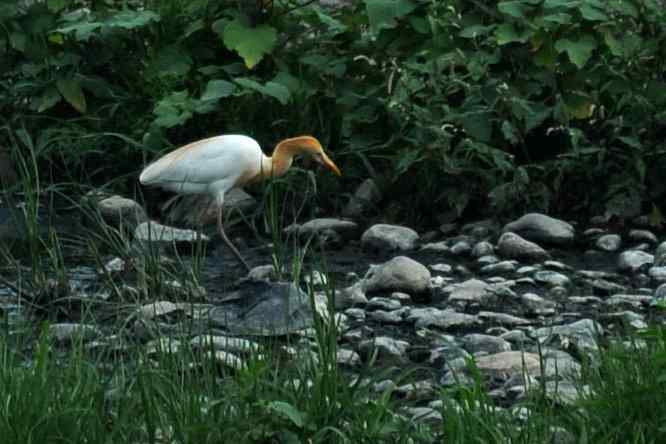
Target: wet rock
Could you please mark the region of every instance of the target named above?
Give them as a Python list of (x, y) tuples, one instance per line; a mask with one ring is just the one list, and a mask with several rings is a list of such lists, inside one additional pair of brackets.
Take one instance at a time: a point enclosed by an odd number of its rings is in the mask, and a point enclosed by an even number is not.
[(401, 292), (392, 292), (390, 296), (391, 299), (398, 301), (402, 304), (406, 303), (410, 303), (412, 300), (411, 296), (405, 293)]
[(356, 367), (360, 366), (361, 362), (361, 358), (359, 354), (353, 350), (344, 348), (338, 348), (336, 351), (336, 364), (341, 365), (352, 367)]
[(160, 246), (169, 246), (182, 243), (191, 244), (201, 241), (209, 241), (210, 239), (207, 235), (188, 229), (181, 229), (159, 224), (153, 221), (149, 221), (138, 225), (134, 232), (134, 240), (143, 243), (151, 243)]
[(210, 311), (210, 323), (215, 326), (224, 328), (230, 333), (236, 335), (265, 336), (279, 336), (295, 332), (312, 326), (313, 320), (313, 314), (309, 295), (292, 283), (281, 282), (277, 283), (259, 282), (244, 282), (239, 290), (225, 295), (221, 300), (216, 301), (215, 305)]
[(465, 304), (472, 303), (485, 304), (490, 302), (496, 298), (496, 294), (491, 291), (491, 286), (485, 282), (477, 279), (471, 279), (458, 284), (454, 285), (448, 299), (449, 303), (461, 303)]
[(144, 320), (150, 320), (172, 316), (179, 316), (185, 313), (183, 311), (179, 306), (172, 302), (168, 301), (156, 301), (156, 302), (144, 305), (138, 308), (134, 313), (135, 316)]
[(418, 423), (423, 423), (428, 424), (432, 426), (436, 426), (441, 424), (443, 419), (440, 412), (430, 407), (408, 407), (404, 409), (406, 416), (408, 416), (411, 422)]
[(494, 254), (494, 246), (490, 242), (486, 241), (482, 241), (475, 244), (471, 252), (471, 256), (478, 258), (480, 257)]
[(368, 301), (364, 287), (364, 281), (360, 281), (350, 286), (342, 289), (336, 292), (334, 303), (336, 309), (341, 309), (357, 305), (366, 305)]
[(384, 224), (375, 224), (364, 232), (361, 238), (361, 242), (364, 249), (376, 251), (407, 251), (415, 249), (420, 235), (410, 228), (399, 226)]
[(572, 225), (566, 222), (538, 213), (531, 213), (523, 216), (517, 220), (504, 226), (502, 232), (513, 232), (526, 239), (535, 242), (541, 242), (560, 245), (570, 244), (574, 239), (575, 231)]
[(344, 311), (344, 312), (349, 318), (358, 321), (364, 321), (366, 318), (366, 311), (360, 308), (349, 308)]
[(597, 338), (604, 333), (603, 327), (598, 323), (591, 319), (583, 319), (569, 324), (538, 328), (532, 331), (531, 335), (543, 344), (554, 344), (563, 349), (567, 349), (573, 346), (576, 350), (585, 352), (598, 350)]
[(505, 340), (499, 337), (474, 333), (463, 336), (461, 342), (466, 350), (473, 354), (480, 352), (484, 352), (490, 354), (511, 350), (511, 344)]
[(516, 269), (516, 262), (511, 260), (506, 260), (504, 261), (498, 262), (490, 264), (484, 266), (479, 270), (481, 274), (508, 274), (514, 272)]
[(214, 350), (206, 352), (207, 358), (214, 360), (219, 366), (226, 367), (237, 370), (242, 370), (245, 366), (244, 361), (239, 357), (234, 354), (227, 351), (221, 350)]
[(666, 280), (666, 266), (654, 266), (648, 269), (648, 275), (654, 280), (658, 282), (665, 282)]
[(431, 275), (428, 269), (423, 265), (405, 256), (398, 256), (383, 264), (370, 267), (363, 279), (363, 288), (366, 293), (385, 291), (403, 291), (413, 296), (426, 293), (430, 291), (430, 283)]
[(532, 339), (528, 337), (524, 331), (520, 330), (511, 330), (507, 332), (500, 335), (501, 338), (510, 343), (517, 345), (519, 349), (523, 349), (522, 348), (524, 344), (532, 342)]
[(426, 251), (436, 253), (440, 253), (449, 252), (450, 248), (447, 241), (440, 241), (442, 242), (428, 243), (421, 246), (420, 251)]
[(55, 323), (48, 326), (49, 335), (58, 343), (63, 344), (70, 344), (79, 341), (86, 342), (100, 337), (102, 333), (96, 326), (88, 324), (74, 323)]
[(632, 241), (639, 242), (646, 242), (650, 244), (656, 244), (658, 241), (657, 236), (649, 230), (633, 229), (629, 232), (628, 236)]
[(654, 253), (655, 259), (655, 266), (666, 266), (666, 241), (661, 243), (657, 246), (657, 247)]
[(359, 343), (359, 349), (364, 355), (369, 356), (376, 350), (379, 357), (385, 357), (404, 358), (410, 345), (408, 342), (385, 336), (381, 336), (372, 339), (364, 340)]
[(243, 338), (207, 334), (203, 335), (199, 335), (191, 339), (190, 345), (194, 348), (213, 350), (224, 350), (229, 352), (244, 353), (251, 353), (260, 351), (260, 345), (257, 343)]
[(295, 230), (299, 237), (304, 238), (310, 238), (315, 236), (332, 232), (336, 233), (344, 240), (348, 240), (356, 238), (359, 228), (357, 223), (347, 220), (332, 218), (317, 218), (309, 221), (299, 226), (294, 225), (284, 230), (288, 232)]
[(548, 381), (545, 385), (545, 395), (552, 401), (565, 405), (575, 405), (582, 396), (589, 395), (590, 391), (589, 386), (585, 385), (581, 389), (575, 384), (570, 382)]
[(613, 252), (618, 251), (622, 243), (622, 240), (620, 236), (616, 234), (607, 234), (599, 237), (595, 243), (595, 247), (600, 250), (607, 252)]
[(453, 244), (450, 248), (450, 253), (457, 256), (462, 256), (470, 254), (472, 250), (472, 247), (468, 241), (464, 240), (459, 240)]
[(487, 311), (480, 311), (477, 316), (480, 321), (488, 324), (505, 326), (510, 328), (518, 326), (523, 326), (532, 324), (532, 322), (526, 319), (512, 315), (504, 313), (498, 313)]
[(569, 286), (571, 282), (569, 278), (564, 274), (547, 270), (543, 270), (535, 273), (534, 278), (537, 282), (541, 282), (546, 284), (550, 286)]
[(654, 256), (646, 252), (635, 250), (629, 250), (621, 253), (618, 258), (618, 270), (634, 273), (644, 267), (653, 263), (654, 261)]
[(409, 313), (409, 308), (405, 308), (407, 307), (397, 310), (390, 311), (380, 310), (372, 311), (368, 313), (368, 317), (379, 322), (386, 324), (398, 324), (403, 322), (403, 319), (406, 314)]
[(394, 390), (394, 395), (406, 400), (429, 399), (433, 398), (437, 392), (435, 385), (431, 380), (422, 380), (398, 386)]
[(382, 199), (381, 191), (373, 179), (369, 178), (364, 181), (357, 189), (344, 208), (342, 212), (343, 216), (352, 218), (356, 218), (367, 212), (375, 206)]
[(448, 344), (435, 346), (430, 351), (428, 359), (428, 363), (442, 369), (446, 369), (452, 367), (451, 363), (455, 361), (458, 362), (465, 362), (471, 358), (471, 354), (464, 349), (453, 342)]
[(540, 374), (541, 362), (537, 354), (518, 351), (506, 351), (475, 358), (476, 368), (483, 374), (497, 380), (506, 380), (517, 377), (522, 377), (523, 374), (532, 375), (536, 375)]
[(553, 302), (545, 299), (533, 293), (526, 293), (521, 296), (521, 303), (526, 306), (529, 312), (536, 315), (542, 315), (547, 316), (551, 315), (555, 313), (555, 308), (556, 304)]
[(548, 252), (538, 245), (523, 238), (518, 235), (511, 232), (505, 232), (500, 238), (498, 242), (498, 253), (503, 257), (525, 261), (540, 261), (544, 260), (550, 256)]
[(100, 200), (92, 200), (91, 203), (94, 203), (94, 207), (98, 210), (104, 221), (109, 225), (115, 227), (126, 227), (133, 229), (140, 224), (148, 221), (148, 217), (144, 209), (134, 200), (117, 195), (114, 195)]
[(367, 306), (367, 310), (379, 309), (387, 311), (396, 310), (402, 307), (402, 305), (400, 301), (394, 299), (383, 297), (373, 297), (368, 301)]
[(411, 309), (406, 319), (407, 322), (413, 322), (416, 328), (433, 327), (437, 327), (444, 330), (467, 328), (478, 325), (478, 320), (476, 316), (457, 312), (450, 309), (443, 310), (432, 307)]
[(603, 301), (604, 305), (615, 308), (621, 307), (625, 308), (629, 308), (640, 309), (645, 306), (647, 306), (652, 302), (653, 298), (652, 296), (641, 295), (637, 294), (616, 294)]

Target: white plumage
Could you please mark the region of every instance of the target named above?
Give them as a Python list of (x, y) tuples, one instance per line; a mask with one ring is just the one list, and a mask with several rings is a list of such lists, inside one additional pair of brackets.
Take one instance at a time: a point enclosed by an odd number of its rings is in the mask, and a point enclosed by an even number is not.
[(283, 175), (291, 166), (294, 156), (298, 154), (307, 154), (339, 176), (340, 171), (324, 152), (318, 140), (310, 136), (301, 136), (284, 140), (277, 145), (272, 157), (265, 156), (256, 140), (244, 135), (222, 135), (191, 143), (175, 150), (158, 159), (143, 170), (139, 178), (141, 185), (156, 186), (181, 194), (210, 194), (214, 197), (219, 208), (218, 217), (218, 228), (223, 239), (241, 262), (249, 269), (248, 265), (235, 247), (228, 239), (222, 227), (222, 206), (226, 192), (232, 189), (256, 180)]

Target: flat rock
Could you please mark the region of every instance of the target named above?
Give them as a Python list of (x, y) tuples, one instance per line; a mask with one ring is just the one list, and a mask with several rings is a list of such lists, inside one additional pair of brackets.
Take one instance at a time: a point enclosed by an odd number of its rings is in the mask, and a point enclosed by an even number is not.
[(519, 326), (523, 326), (532, 324), (532, 322), (526, 319), (512, 315), (504, 313), (499, 313), (487, 311), (480, 311), (477, 316), (480, 321), (490, 324), (495, 325), (499, 325), (510, 328)]
[(134, 200), (117, 195), (113, 195), (99, 200), (91, 199), (89, 200), (99, 212), (105, 222), (110, 225), (116, 227), (125, 226), (133, 229), (141, 223), (148, 221), (146, 213), (142, 206)]
[(183, 314), (183, 310), (175, 303), (168, 301), (158, 301), (140, 306), (135, 312), (135, 316), (141, 319), (148, 320), (179, 314), (177, 315)]
[(50, 336), (57, 342), (63, 344), (69, 344), (80, 340), (84, 342), (95, 339), (101, 336), (101, 331), (95, 326), (90, 324), (72, 323), (55, 323), (48, 326)]
[(566, 344), (573, 343), (580, 351), (598, 350), (598, 346), (597, 339), (599, 335), (603, 334), (604, 330), (600, 324), (591, 319), (583, 319), (573, 323), (539, 328), (532, 331), (531, 335), (541, 343), (545, 343), (549, 344), (554, 342), (558, 345), (562, 345), (566, 348)]
[(473, 354), (480, 352), (485, 352), (491, 354), (511, 350), (511, 344), (507, 341), (499, 337), (482, 334), (474, 333), (463, 336), (461, 343), (467, 351)]
[(242, 284), (240, 289), (226, 295), (220, 300), (215, 302), (215, 306), (209, 312), (210, 322), (213, 326), (225, 328), (229, 333), (236, 335), (267, 336), (279, 336), (305, 329), (313, 325), (313, 314), (309, 295), (292, 283), (281, 282), (273, 283), (262, 281), (247, 282)]
[(201, 241), (209, 241), (210, 239), (207, 235), (188, 229), (182, 229), (159, 224), (153, 221), (150, 221), (139, 224), (134, 231), (134, 240), (144, 243), (152, 243), (161, 246), (170, 246), (174, 244), (185, 243), (191, 244)]
[(535, 242), (542, 242), (551, 244), (562, 245), (570, 244), (574, 240), (575, 232), (574, 227), (568, 223), (539, 213), (529, 213), (514, 221), (505, 225), (502, 231), (515, 233), (528, 240)]
[(362, 247), (367, 250), (378, 251), (409, 251), (416, 248), (419, 237), (418, 233), (410, 228), (406, 227), (386, 224), (375, 224), (366, 230), (363, 234), (361, 238)]
[(475, 303), (484, 304), (496, 298), (496, 294), (491, 291), (491, 285), (483, 281), (476, 279), (471, 279), (458, 284), (454, 285), (448, 299), (449, 303), (454, 303), (458, 302), (465, 303)]
[(645, 267), (654, 263), (654, 256), (646, 252), (638, 250), (629, 250), (621, 253), (618, 258), (618, 270), (634, 273)]
[(260, 345), (253, 341), (247, 339), (235, 337), (215, 335), (207, 334), (199, 335), (191, 339), (190, 345), (195, 348), (217, 350), (224, 350), (229, 352), (246, 353), (258, 352), (260, 349)]
[(316, 218), (318, 219), (313, 219), (297, 227), (297, 233), (302, 238), (306, 238), (331, 231), (336, 233), (341, 236), (342, 239), (351, 239), (356, 238), (359, 229), (358, 224), (352, 221), (335, 218)]
[(475, 326), (478, 326), (479, 322), (477, 316), (457, 312), (450, 309), (445, 310), (432, 307), (424, 308), (412, 308), (406, 318), (406, 322), (413, 322), (416, 328), (437, 327), (444, 330), (455, 329), (463, 329)]
[(431, 283), (430, 285), (431, 273), (424, 265), (405, 256), (398, 256), (381, 265), (371, 266), (363, 279), (363, 290), (368, 293), (383, 291), (402, 291), (412, 296), (425, 293), (430, 291)]
[(360, 366), (361, 362), (361, 358), (359, 354), (355, 351), (350, 349), (342, 348), (338, 348), (336, 351), (336, 364), (341, 365), (352, 367), (356, 367)]
[(404, 358), (410, 345), (408, 342), (401, 340), (397, 340), (393, 338), (385, 336), (380, 336), (375, 338), (362, 341), (359, 344), (359, 350), (368, 356), (376, 350), (380, 357), (386, 357), (388, 356), (396, 358)]

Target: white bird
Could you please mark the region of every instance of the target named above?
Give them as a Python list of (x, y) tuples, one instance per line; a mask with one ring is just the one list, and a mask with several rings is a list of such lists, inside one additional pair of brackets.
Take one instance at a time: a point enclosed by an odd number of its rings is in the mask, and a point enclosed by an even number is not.
[(159, 187), (181, 194), (210, 194), (215, 198), (218, 209), (217, 225), (222, 238), (237, 258), (249, 271), (250, 267), (227, 236), (222, 225), (222, 205), (227, 191), (255, 181), (284, 175), (292, 164), (294, 156), (301, 154), (308, 155), (337, 175), (341, 175), (340, 171), (333, 161), (327, 156), (318, 140), (310, 136), (302, 136), (286, 139), (278, 143), (271, 158), (265, 155), (256, 141), (248, 136), (240, 135), (222, 135), (191, 143), (166, 154), (145, 168), (140, 175), (140, 184)]

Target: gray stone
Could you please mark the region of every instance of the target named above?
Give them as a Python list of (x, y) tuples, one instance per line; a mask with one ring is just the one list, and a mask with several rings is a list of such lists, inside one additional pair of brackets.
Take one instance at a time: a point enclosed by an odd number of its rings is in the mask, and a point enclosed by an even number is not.
[(361, 183), (344, 208), (342, 212), (343, 216), (352, 218), (356, 218), (367, 212), (381, 200), (382, 196), (379, 188), (373, 179), (369, 178)]
[(410, 419), (411, 422), (418, 423), (423, 423), (428, 424), (432, 426), (436, 426), (441, 424), (443, 419), (440, 412), (430, 407), (408, 407), (404, 409), (406, 414)]
[(410, 345), (408, 342), (385, 336), (381, 336), (372, 339), (364, 340), (359, 343), (359, 350), (363, 353), (368, 356), (376, 350), (380, 357), (385, 357), (404, 358)]
[(61, 344), (70, 344), (80, 340), (86, 342), (100, 337), (102, 333), (96, 326), (90, 324), (72, 323), (55, 323), (48, 326), (50, 336), (57, 342)]
[(343, 365), (351, 367), (358, 367), (361, 363), (361, 359), (360, 355), (356, 352), (350, 349), (342, 348), (338, 348), (336, 351), (336, 363), (339, 365)]
[(449, 249), (448, 242), (446, 241), (442, 241), (438, 242), (432, 243), (427, 243), (421, 246), (420, 250), (422, 251), (426, 251), (436, 253), (441, 253), (448, 252), (450, 248)]
[(622, 244), (622, 240), (620, 236), (616, 234), (607, 234), (599, 237), (595, 243), (595, 247), (600, 250), (607, 252), (614, 252), (618, 250)]
[(366, 293), (385, 291), (402, 291), (412, 295), (422, 294), (430, 291), (431, 286), (430, 282), (431, 276), (430, 271), (423, 265), (405, 256), (398, 256), (383, 264), (375, 266), (371, 266), (363, 279), (363, 288)]
[(635, 250), (629, 250), (621, 253), (618, 258), (618, 269), (620, 270), (634, 273), (638, 271), (642, 268), (653, 263), (654, 261), (654, 256), (646, 252)]
[(115, 195), (95, 201), (95, 206), (106, 223), (114, 227), (118, 227), (125, 226), (131, 229), (148, 220), (145, 210), (135, 200), (116, 195)]
[(648, 275), (654, 280), (658, 282), (665, 282), (666, 280), (666, 266), (652, 266), (648, 271)]
[(537, 282), (541, 282), (546, 284), (550, 286), (568, 286), (571, 282), (569, 278), (565, 275), (561, 273), (548, 270), (543, 270), (535, 273), (534, 278)]
[(361, 238), (361, 242), (364, 249), (378, 251), (409, 251), (415, 249), (420, 236), (411, 228), (393, 225), (383, 224), (375, 224), (364, 232)]
[(483, 256), (490, 255), (494, 254), (494, 247), (490, 242), (486, 241), (482, 241), (475, 244), (471, 252), (472, 257), (478, 258)]
[(603, 301), (604, 305), (611, 307), (619, 307), (640, 309), (645, 306), (647, 306), (653, 301), (653, 297), (644, 295), (636, 294), (616, 294)]
[(505, 232), (498, 241), (498, 251), (501, 256), (511, 259), (515, 259), (525, 261), (541, 261), (550, 257), (549, 253), (537, 244), (527, 240), (512, 232)]
[(342, 289), (336, 292), (334, 304), (336, 309), (346, 308), (355, 305), (366, 305), (368, 301), (365, 293), (364, 284), (362, 280), (350, 286)]
[(492, 292), (490, 284), (477, 279), (470, 279), (459, 284), (455, 284), (449, 296), (448, 301), (451, 303), (477, 303), (484, 304), (493, 300), (496, 299), (495, 293)]
[(367, 306), (367, 310), (379, 309), (387, 311), (396, 310), (402, 307), (401, 302), (395, 299), (384, 297), (373, 297), (368, 301)]
[(171, 316), (180, 316), (184, 314), (183, 310), (175, 303), (168, 301), (158, 301), (141, 306), (135, 310), (134, 315), (139, 318), (145, 320), (149, 320)]
[(188, 229), (181, 229), (159, 224), (153, 221), (150, 221), (139, 224), (134, 231), (134, 240), (143, 243), (151, 243), (160, 246), (170, 246), (174, 244), (186, 243), (190, 244), (202, 241), (209, 241), (210, 239), (207, 235)]
[(470, 254), (472, 249), (470, 243), (465, 240), (459, 240), (452, 245), (450, 249), (450, 253), (457, 256), (461, 256)]
[(479, 324), (476, 316), (457, 312), (449, 309), (445, 310), (439, 309), (432, 307), (411, 309), (406, 319), (407, 322), (413, 322), (416, 328), (435, 327), (445, 330), (451, 329), (468, 328)]
[(243, 338), (205, 334), (203, 335), (199, 335), (191, 339), (190, 345), (195, 348), (214, 350), (224, 350), (229, 352), (246, 353), (258, 352), (261, 346), (257, 343)]
[(504, 313), (498, 313), (487, 311), (480, 311), (477, 316), (478, 316), (479, 320), (485, 323), (505, 326), (510, 328), (518, 326), (523, 326), (533, 324), (529, 320), (512, 315)]
[(405, 308), (391, 311), (379, 310), (372, 311), (368, 313), (368, 317), (379, 322), (386, 324), (397, 324), (402, 323), (404, 318), (405, 314), (409, 313), (409, 308)]
[(516, 262), (512, 260), (505, 260), (497, 263), (489, 264), (484, 266), (479, 270), (481, 274), (506, 274), (514, 272), (516, 269)]
[(244, 282), (238, 290), (227, 294), (217, 301), (214, 308), (210, 309), (210, 322), (213, 326), (225, 328), (230, 334), (237, 335), (266, 336), (280, 336), (313, 326), (313, 313), (310, 301), (310, 296), (292, 283), (270, 283), (262, 281), (255, 282)]
[(323, 233), (332, 232), (339, 234), (341, 238), (346, 240), (356, 238), (359, 228), (357, 223), (351, 221), (333, 218), (317, 218), (309, 221), (297, 227), (297, 232), (300, 238), (309, 238)]
[(490, 354), (511, 350), (511, 344), (507, 341), (499, 337), (474, 333), (463, 336), (462, 340), (462, 344), (466, 350), (473, 354), (480, 352), (484, 352)]
[(572, 323), (535, 329), (532, 334), (541, 344), (549, 344), (554, 343), (564, 349), (569, 348), (570, 343), (579, 350), (585, 352), (598, 350), (598, 346), (597, 339), (598, 335), (602, 335), (604, 331), (602, 326), (594, 320), (588, 319), (583, 319)]
[(566, 222), (538, 213), (531, 213), (523, 216), (517, 220), (508, 224), (503, 228), (502, 232), (512, 232), (517, 234), (528, 240), (535, 242), (541, 242), (560, 245), (569, 244), (574, 240), (575, 231), (572, 225)]
[(652, 232), (648, 230), (636, 229), (631, 229), (628, 235), (631, 240), (638, 242), (646, 242), (650, 244), (656, 244), (658, 241), (657, 236)]

